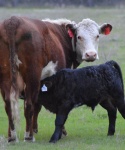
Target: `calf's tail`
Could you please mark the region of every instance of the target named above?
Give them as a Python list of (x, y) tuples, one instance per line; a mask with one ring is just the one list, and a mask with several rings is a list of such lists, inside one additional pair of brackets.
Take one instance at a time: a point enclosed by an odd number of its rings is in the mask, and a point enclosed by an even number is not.
[(124, 86), (123, 81), (122, 72), (120, 67), (118, 63), (112, 60), (112, 61), (107, 62), (108, 64), (115, 68), (116, 68), (116, 69), (118, 72), (121, 80), (123, 92), (124, 95)]
[(110, 63), (112, 67), (116, 68), (119, 74), (121, 80), (122, 88), (123, 95), (119, 95), (119, 99), (120, 97), (122, 98), (117, 101), (117, 106), (119, 111), (124, 119), (125, 119), (125, 104), (124, 91), (124, 87), (122, 74), (121, 69), (117, 62), (113, 61), (108, 62)]

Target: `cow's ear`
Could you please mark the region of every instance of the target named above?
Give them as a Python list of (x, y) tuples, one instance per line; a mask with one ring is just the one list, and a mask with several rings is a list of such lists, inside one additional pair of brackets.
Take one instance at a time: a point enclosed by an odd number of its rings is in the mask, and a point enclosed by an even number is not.
[(112, 29), (112, 25), (106, 23), (104, 24), (100, 27), (100, 34), (102, 34), (106, 35), (110, 34), (110, 33)]
[(67, 32), (70, 38), (71, 36), (71, 38), (74, 37), (75, 32), (76, 28), (77, 27), (73, 24), (67, 24), (66, 26)]

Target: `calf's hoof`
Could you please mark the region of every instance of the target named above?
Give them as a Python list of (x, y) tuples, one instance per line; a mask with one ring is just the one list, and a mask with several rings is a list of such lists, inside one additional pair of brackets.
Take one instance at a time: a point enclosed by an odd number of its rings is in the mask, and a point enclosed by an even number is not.
[(108, 131), (107, 137), (108, 136), (113, 136), (115, 132), (116, 131), (111, 130), (113, 131)]
[(50, 139), (49, 143), (55, 143), (59, 140), (54, 139)]
[(53, 134), (53, 135), (50, 140), (49, 142), (51, 143), (55, 143), (59, 140), (61, 139), (61, 134), (57, 135), (59, 134), (55, 135), (57, 134)]
[(114, 136), (114, 133), (108, 133), (107, 136)]
[(52, 136), (49, 142), (51, 143), (55, 143), (61, 138), (55, 137), (57, 136)]

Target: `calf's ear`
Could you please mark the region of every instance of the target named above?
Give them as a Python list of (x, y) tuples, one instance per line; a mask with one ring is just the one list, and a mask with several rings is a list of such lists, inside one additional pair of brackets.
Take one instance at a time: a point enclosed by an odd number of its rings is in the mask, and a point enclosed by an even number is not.
[(66, 27), (69, 37), (72, 37), (70, 38), (74, 37), (75, 32), (76, 28), (76, 25), (74, 24), (67, 24)]
[(112, 29), (112, 25), (106, 23), (100, 26), (100, 32), (99, 30), (100, 34), (102, 34), (106, 35), (110, 34), (110, 33)]

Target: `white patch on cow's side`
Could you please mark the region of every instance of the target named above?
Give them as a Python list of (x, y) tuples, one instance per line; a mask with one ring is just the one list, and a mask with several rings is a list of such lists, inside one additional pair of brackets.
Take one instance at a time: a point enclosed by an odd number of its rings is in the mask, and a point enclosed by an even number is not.
[(56, 68), (58, 63), (56, 60), (56, 63), (53, 63), (51, 60), (42, 70), (41, 76), (41, 80), (45, 79), (47, 77), (51, 76), (56, 73)]
[(41, 21), (46, 21), (52, 23), (60, 25), (64, 25), (71, 24), (73, 22), (71, 20), (65, 19), (59, 19), (53, 20), (49, 19), (45, 19)]
[(77, 40), (76, 45), (77, 59), (80, 63), (81, 62), (84, 60), (91, 60), (89, 61), (99, 59), (98, 54), (98, 50), (99, 34), (99, 28), (100, 28), (98, 24), (94, 21), (89, 19), (83, 19), (81, 23), (80, 21), (77, 25), (76, 33), (78, 34), (76, 36)]
[(15, 61), (18, 68), (19, 68), (19, 65), (23, 63), (19, 60), (18, 55), (15, 55)]
[(17, 137), (17, 134), (15, 130), (11, 130), (11, 137), (13, 140), (14, 138), (16, 142), (20, 142), (19, 141)]

